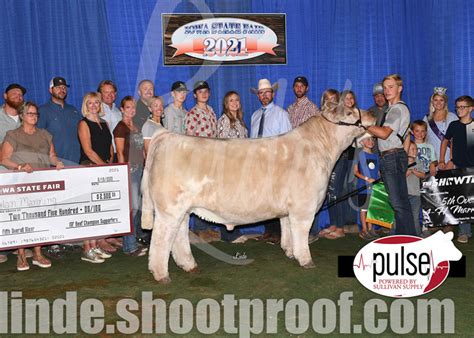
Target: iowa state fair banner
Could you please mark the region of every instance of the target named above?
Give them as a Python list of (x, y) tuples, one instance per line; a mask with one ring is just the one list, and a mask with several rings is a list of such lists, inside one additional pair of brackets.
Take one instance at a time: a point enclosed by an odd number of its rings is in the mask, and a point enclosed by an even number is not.
[(286, 64), (286, 14), (280, 14), (190, 14), (162, 14), (163, 36), (164, 65), (213, 65), (217, 64), (224, 65), (247, 64)]
[(423, 182), (421, 192), (423, 219), (424, 225), (432, 227), (436, 226), (455, 225), (461, 223), (469, 223), (474, 222), (474, 168), (463, 168), (453, 170), (441, 171), (434, 177), (429, 177)]

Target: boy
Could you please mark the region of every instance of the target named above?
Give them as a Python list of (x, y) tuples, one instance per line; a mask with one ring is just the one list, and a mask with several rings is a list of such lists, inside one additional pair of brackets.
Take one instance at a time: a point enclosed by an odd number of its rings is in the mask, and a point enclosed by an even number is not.
[(358, 196), (358, 206), (360, 210), (360, 218), (362, 229), (358, 236), (365, 240), (372, 240), (378, 237), (372, 228), (372, 224), (366, 222), (367, 210), (371, 192), (371, 186), (368, 185), (372, 183), (379, 178), (379, 162), (378, 155), (373, 153), (373, 148), (375, 144), (375, 139), (369, 135), (371, 134), (365, 134), (360, 138), (358, 143), (362, 146), (362, 151), (359, 152), (358, 157), (358, 162), (356, 166), (354, 166), (354, 174), (358, 179), (357, 184), (357, 188), (361, 188), (367, 186), (367, 188), (360, 192)]
[(418, 160), (422, 163), (423, 167), (423, 172), (427, 172), (429, 171), (432, 176), (436, 176), (436, 166), (437, 162), (436, 155), (434, 148), (432, 144), (426, 143), (427, 129), (427, 123), (421, 120), (417, 120), (412, 123), (411, 127), (411, 131), (414, 136), (414, 141), (416, 145), (417, 149), (417, 154)]
[(184, 123), (187, 112), (183, 105), (186, 99), (187, 94), (188, 90), (184, 82), (180, 81), (177, 81), (172, 84), (171, 92), (173, 99), (173, 103), (169, 104), (165, 109), (163, 115), (163, 126), (167, 129), (171, 131), (182, 135), (186, 132)]
[(415, 165), (408, 169), (406, 174), (407, 180), (408, 196), (409, 202), (411, 206), (417, 235), (421, 235), (420, 216), (421, 205), (420, 190), (420, 180), (425, 178), (425, 170), (423, 162), (419, 160), (418, 156), (420, 148), (418, 148), (418, 144), (411, 141), (410, 140), (410, 144), (408, 154), (408, 165), (415, 163)]
[[(446, 169), (472, 167), (474, 166), (474, 126), (471, 114), (473, 110), (474, 102), (470, 96), (465, 95), (457, 98), (455, 101), (456, 112), (460, 120), (451, 122), (446, 132), (445, 137), (441, 144), (440, 151), (439, 169), (442, 170)], [(460, 243), (467, 243), (472, 234), (471, 223), (459, 224), (459, 231), (457, 241)], [(447, 164), (444, 160), (448, 142), (451, 142), (452, 158)]]

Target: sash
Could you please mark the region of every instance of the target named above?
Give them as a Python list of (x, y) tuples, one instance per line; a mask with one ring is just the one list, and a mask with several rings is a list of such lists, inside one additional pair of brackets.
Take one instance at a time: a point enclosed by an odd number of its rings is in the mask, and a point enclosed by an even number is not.
[[(436, 124), (434, 120), (432, 119), (430, 119), (428, 123), (430, 127), (433, 132), (441, 142), (442, 142), (445, 136), (439, 129)], [(450, 148), (451, 147), (451, 143), (448, 143), (448, 147)]]

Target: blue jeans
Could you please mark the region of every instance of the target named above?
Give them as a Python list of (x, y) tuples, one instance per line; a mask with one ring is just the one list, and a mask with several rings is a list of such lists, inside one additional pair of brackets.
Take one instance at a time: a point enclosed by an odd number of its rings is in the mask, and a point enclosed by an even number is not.
[(141, 208), (141, 192), (140, 188), (142, 173), (142, 168), (138, 168), (135, 170), (131, 169), (130, 178), (130, 185), (131, 191), (130, 191), (132, 203), (132, 234), (123, 237), (123, 252), (128, 253), (135, 252), (138, 248), (136, 233), (137, 235), (137, 229), (141, 228), (141, 213), (139, 212)]
[(462, 235), (464, 234), (468, 236), (468, 237), (472, 237), (472, 231), (471, 224), (469, 223), (458, 224), (459, 230), (458, 235)]
[(382, 156), (381, 155), (380, 165), (381, 175), (383, 180), (392, 206), (395, 212), (395, 219), (396, 225), (395, 234), (400, 235), (416, 235), (416, 230), (412, 210), (409, 201), (406, 180), (406, 173), (408, 165), (408, 160), (407, 155), (403, 148), (396, 151)]
[[(330, 178), (327, 195), (328, 197), (328, 204), (336, 200), (343, 195), (345, 179), (349, 168), (349, 162), (348, 157), (346, 152), (343, 152), (340, 158), (336, 163)], [(335, 225), (341, 228), (345, 225), (346, 217), (349, 208), (347, 199), (334, 205), (328, 209), (329, 216), (331, 224)]]
[(415, 227), (417, 235), (421, 235), (420, 217), (421, 203), (421, 197), (416, 195), (409, 195), (408, 197), (413, 215)]

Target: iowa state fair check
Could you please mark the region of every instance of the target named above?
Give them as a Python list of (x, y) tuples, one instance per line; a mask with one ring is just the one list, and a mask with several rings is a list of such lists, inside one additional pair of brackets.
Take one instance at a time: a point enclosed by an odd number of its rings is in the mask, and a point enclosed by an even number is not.
[(66, 168), (61, 170), (50, 169), (46, 170), (37, 170), (32, 173), (18, 172), (8, 172), (0, 173), (0, 250), (57, 242), (69, 242), (98, 237), (123, 235), (131, 232), (128, 165), (124, 164), (112, 165)]

